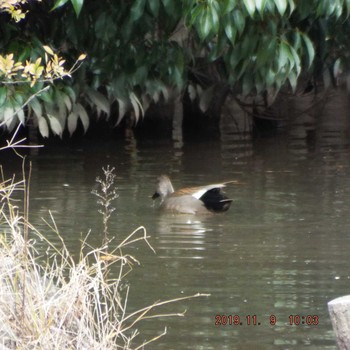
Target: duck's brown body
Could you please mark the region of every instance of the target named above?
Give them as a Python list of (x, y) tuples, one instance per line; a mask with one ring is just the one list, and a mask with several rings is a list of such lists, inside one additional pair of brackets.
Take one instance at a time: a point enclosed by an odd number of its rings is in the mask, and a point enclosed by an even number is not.
[(228, 210), (233, 200), (226, 197), (223, 193), (221, 189), (225, 187), (225, 183), (213, 184), (205, 186), (185, 188), (175, 191), (168, 176), (163, 175), (159, 177), (156, 191), (152, 198), (155, 199), (159, 197), (161, 198), (161, 202), (160, 206), (163, 210), (180, 213), (193, 214), (197, 214), (212, 212), (223, 212)]

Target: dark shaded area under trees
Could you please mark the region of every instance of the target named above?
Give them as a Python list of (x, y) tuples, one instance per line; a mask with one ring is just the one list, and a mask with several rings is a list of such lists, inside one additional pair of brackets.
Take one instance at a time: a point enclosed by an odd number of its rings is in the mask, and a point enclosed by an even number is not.
[[(186, 130), (211, 129), (216, 133), (223, 105), (229, 104), (228, 97), (236, 102), (253, 118), (257, 118), (255, 124), (266, 121), (275, 127), (278, 116), (273, 115), (273, 104), (283, 103), (283, 96), (316, 93), (321, 89), (347, 85), (347, 73), (349, 62), (348, 42), (350, 1), (254, 0), (203, 0), (138, 0), (125, 2), (77, 0), (58, 0), (41, 2), (33, 1), (20, 6), (26, 17), (15, 23), (7, 11), (0, 11), (0, 57), (11, 54), (20, 62), (33, 62), (48, 53), (42, 48), (47, 45), (65, 59), (64, 66), (72, 67), (81, 52), (87, 55), (81, 66), (70, 76), (57, 79), (36, 80), (31, 84), (19, 74), (7, 75), (0, 69), (0, 117), (4, 130), (11, 132), (23, 116), (16, 112), (21, 108), (32, 137), (38, 131), (44, 138), (54, 135), (65, 138), (79, 135), (98, 136), (126, 134), (131, 130), (170, 137), (172, 131), (174, 114), (184, 114), (183, 126)], [(47, 85), (49, 89), (39, 93)], [(33, 95), (29, 103), (24, 103)]]

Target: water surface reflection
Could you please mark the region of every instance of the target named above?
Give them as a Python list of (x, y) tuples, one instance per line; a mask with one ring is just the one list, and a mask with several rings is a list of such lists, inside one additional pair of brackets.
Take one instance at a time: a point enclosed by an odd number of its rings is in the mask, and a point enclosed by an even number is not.
[[(127, 278), (131, 285), (129, 300), (131, 310), (161, 300), (198, 293), (210, 293), (211, 297), (182, 302), (165, 310), (179, 313), (187, 309), (186, 316), (147, 321), (142, 327), (145, 338), (162, 331), (165, 324), (168, 328), (168, 334), (151, 347), (157, 349), (336, 349), (326, 304), (330, 299), (349, 293), (350, 277), (347, 265), (350, 246), (350, 204), (350, 164), (348, 100), (343, 96), (335, 96), (322, 108), (310, 110), (301, 108), (287, 128), (274, 137), (253, 139), (249, 133), (242, 132), (246, 116), (242, 116), (242, 125), (230, 117), (223, 121), (221, 141), (198, 141), (184, 144), (182, 150), (174, 149), (171, 141), (133, 140), (133, 145), (115, 142), (64, 148), (39, 150), (37, 155), (31, 157), (33, 168), (31, 184), (31, 219), (40, 229), (50, 234), (41, 218), (49, 218), (48, 209), (52, 211), (61, 233), (70, 249), (77, 250), (80, 243), (80, 237), (91, 229), (90, 242), (98, 245), (102, 239), (102, 226), (95, 199), (91, 194), (95, 178), (107, 164), (116, 167), (119, 197), (116, 202), (116, 214), (111, 221), (111, 231), (119, 240), (141, 225), (146, 227), (156, 254), (141, 246), (131, 247), (131, 251), (141, 263)], [(165, 172), (171, 176), (175, 187), (197, 185), (226, 180), (239, 180), (240, 184), (227, 186), (226, 193), (234, 199), (230, 210), (225, 214), (198, 216), (160, 214), (151, 199), (157, 175)], [(239, 315), (243, 320), (255, 314), (261, 325), (224, 326), (215, 325), (215, 315)], [(319, 325), (289, 325), (289, 315), (318, 315)], [(276, 324), (270, 324), (271, 316), (276, 317)], [(11, 170), (17, 166), (5, 163)]]

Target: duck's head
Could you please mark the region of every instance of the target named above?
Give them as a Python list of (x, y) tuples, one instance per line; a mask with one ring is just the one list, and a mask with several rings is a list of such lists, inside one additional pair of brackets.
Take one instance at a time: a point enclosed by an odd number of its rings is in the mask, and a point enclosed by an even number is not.
[(157, 182), (156, 190), (152, 197), (153, 200), (159, 197), (160, 197), (162, 201), (168, 196), (174, 192), (174, 189), (170, 180), (168, 176), (165, 175), (161, 175), (158, 179), (158, 184)]

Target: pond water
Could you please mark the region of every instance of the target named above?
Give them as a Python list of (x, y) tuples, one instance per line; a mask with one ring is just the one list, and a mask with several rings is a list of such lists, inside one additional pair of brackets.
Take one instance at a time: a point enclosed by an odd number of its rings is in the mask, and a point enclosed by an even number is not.
[[(128, 302), (131, 311), (158, 301), (192, 295), (198, 292), (211, 295), (169, 305), (159, 312), (186, 312), (184, 317), (164, 317), (144, 322), (141, 329), (140, 341), (161, 333), (167, 326), (167, 335), (151, 345), (151, 349), (318, 349), (337, 349), (327, 309), (327, 301), (350, 293), (349, 253), (350, 249), (350, 111), (347, 96), (336, 95), (321, 108), (303, 109), (300, 101), (288, 126), (272, 136), (254, 138), (241, 127), (246, 124), (246, 116), (242, 115), (241, 123), (228, 117), (221, 122), (221, 139), (174, 142), (170, 140), (136, 140), (93, 143), (87, 140), (78, 146), (64, 146), (35, 150), (30, 156), (33, 166), (32, 172), (30, 214), (31, 220), (41, 231), (55, 239), (41, 218), (48, 220), (50, 209), (70, 250), (78, 250), (81, 238), (91, 229), (90, 240), (97, 245), (102, 241), (102, 224), (95, 197), (91, 193), (96, 177), (102, 174), (101, 167), (109, 165), (116, 168), (119, 198), (115, 202), (116, 210), (110, 221), (110, 232), (120, 241), (140, 225), (145, 226), (156, 254), (141, 243), (130, 246), (130, 252), (141, 262), (127, 277), (131, 287)], [(156, 179), (162, 173), (170, 174), (175, 188), (238, 179), (238, 184), (228, 185), (225, 191), (234, 200), (229, 211), (223, 214), (199, 216), (162, 214), (152, 202)], [(19, 160), (1, 161), (9, 173), (20, 164)]]

